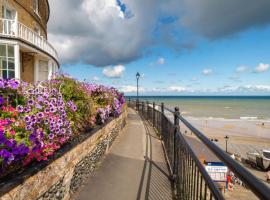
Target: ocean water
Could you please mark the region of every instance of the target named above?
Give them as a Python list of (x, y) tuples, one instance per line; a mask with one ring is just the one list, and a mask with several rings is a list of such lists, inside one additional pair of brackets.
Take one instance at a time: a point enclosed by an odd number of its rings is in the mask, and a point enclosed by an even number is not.
[[(183, 116), (191, 118), (216, 119), (225, 119), (259, 121), (270, 121), (270, 96), (144, 96), (139, 98), (142, 100), (152, 102), (154, 101), (158, 104), (164, 103), (166, 107), (172, 109), (176, 106), (180, 107), (180, 111)], [(132, 99), (136, 99), (136, 97), (126, 97), (126, 99), (130, 98)]]

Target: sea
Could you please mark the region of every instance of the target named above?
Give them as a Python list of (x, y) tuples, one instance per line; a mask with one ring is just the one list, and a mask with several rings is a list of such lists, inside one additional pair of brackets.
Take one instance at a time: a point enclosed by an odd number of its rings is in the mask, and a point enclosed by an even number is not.
[[(157, 104), (161, 104), (163, 102), (165, 106), (173, 110), (176, 106), (180, 108), (180, 111), (183, 116), (190, 118), (202, 119), (233, 120), (261, 121), (270, 122), (270, 96), (139, 96), (140, 101), (145, 101), (154, 102)], [(130, 98), (134, 100), (137, 97), (128, 97), (127, 95), (126, 100)]]

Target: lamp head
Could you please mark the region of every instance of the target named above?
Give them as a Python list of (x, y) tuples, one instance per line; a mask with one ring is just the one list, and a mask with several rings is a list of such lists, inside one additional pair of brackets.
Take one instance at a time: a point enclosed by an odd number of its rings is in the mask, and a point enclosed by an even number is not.
[(230, 138), (226, 135), (225, 138), (227, 140)]
[(140, 77), (140, 76), (139, 72), (137, 72), (136, 77), (138, 80)]

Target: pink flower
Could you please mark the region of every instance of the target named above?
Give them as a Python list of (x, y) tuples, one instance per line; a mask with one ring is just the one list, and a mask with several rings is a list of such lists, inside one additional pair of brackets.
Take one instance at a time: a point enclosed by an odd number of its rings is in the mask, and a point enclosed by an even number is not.
[(11, 130), (10, 133), (11, 135), (15, 135), (17, 133), (13, 130)]

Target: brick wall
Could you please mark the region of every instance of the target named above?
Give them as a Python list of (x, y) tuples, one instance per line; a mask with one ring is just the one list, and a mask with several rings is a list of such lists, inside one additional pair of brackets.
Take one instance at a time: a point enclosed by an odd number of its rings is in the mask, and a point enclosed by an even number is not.
[[(15, 9), (17, 12), (19, 22), (20, 22), (25, 25), (32, 29), (36, 27), (40, 28), (41, 35), (47, 38), (47, 20), (49, 12), (48, 8), (47, 7), (47, 0), (39, 0), (39, 15), (38, 15), (34, 12), (33, 5), (33, 0), (1, 0), (0, 3), (1, 8), (5, 4), (6, 4), (13, 9)], [(1, 10), (0, 8), (1, 16), (2, 18), (2, 8)]]

